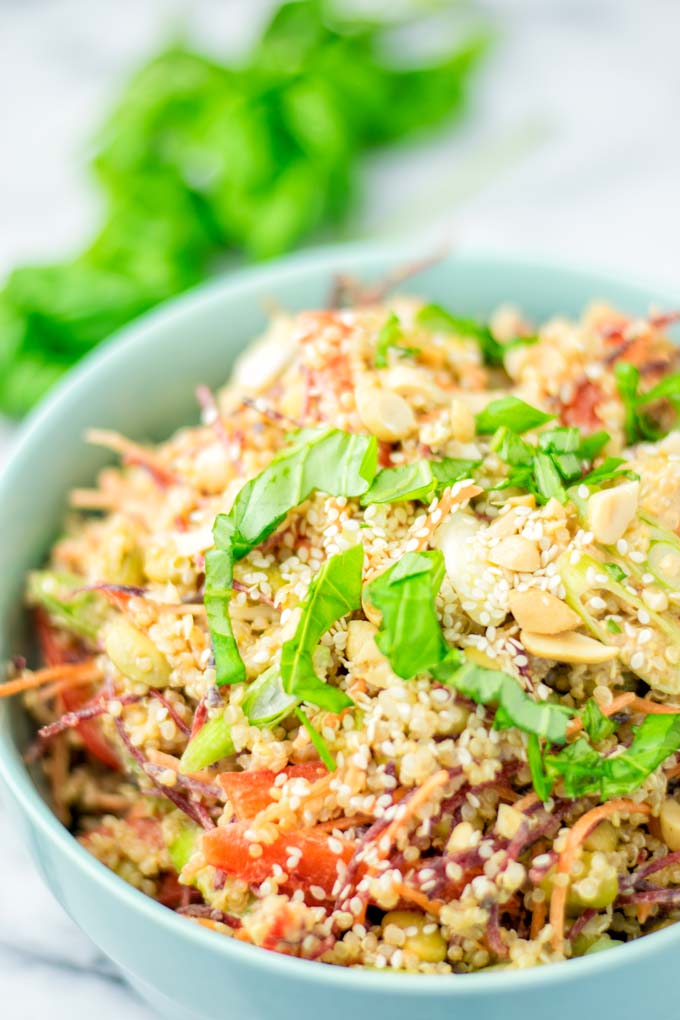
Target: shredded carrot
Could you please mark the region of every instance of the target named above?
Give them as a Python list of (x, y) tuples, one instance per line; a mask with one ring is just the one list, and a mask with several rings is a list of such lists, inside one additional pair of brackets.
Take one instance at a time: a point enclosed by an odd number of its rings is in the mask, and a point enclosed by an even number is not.
[[(209, 918), (201, 917), (192, 917), (191, 919), (198, 923), (200, 925), (209, 929), (222, 933), (230, 929), (222, 923)], [(238, 937), (237, 933), (234, 934)]]
[(86, 674), (81, 678), (79, 678), (62, 681), (57, 681), (43, 687), (38, 691), (38, 696), (42, 701), (46, 701), (58, 696), (67, 690), (71, 690), (81, 686), (90, 686), (93, 682), (91, 677)]
[[(600, 706), (602, 713), (608, 717), (626, 709), (638, 712), (642, 714), (680, 714), (680, 706), (661, 704), (642, 697), (637, 696), (631, 692), (627, 692), (613, 699), (609, 705)], [(566, 732), (571, 737), (583, 729), (582, 718), (577, 717), (570, 722)]]
[(516, 801), (513, 806), (518, 811), (525, 812), (539, 802), (538, 795), (533, 791)]
[(415, 904), (424, 912), (438, 917), (444, 904), (437, 900), (430, 900), (424, 893), (401, 882), (397, 882), (392, 887), (394, 891), (402, 899)]
[[(585, 813), (570, 830), (567, 836), (565, 846), (558, 859), (556, 873), (550, 904), (550, 922), (552, 926), (552, 946), (557, 951), (563, 948), (565, 914), (567, 895), (571, 871), (581, 844), (591, 831), (600, 821), (617, 812), (624, 812), (651, 815), (651, 807), (645, 803), (639, 803), (629, 799), (622, 798), (612, 800), (607, 803), (594, 808)], [(563, 884), (557, 880), (560, 876), (566, 876)]]
[(397, 815), (378, 838), (378, 852), (381, 859), (385, 858), (394, 844), (399, 834), (407, 825), (421, 806), (428, 801), (436, 789), (444, 785), (450, 779), (447, 770), (441, 770), (428, 778), (405, 806), (405, 810), (398, 811)]
[(644, 924), (649, 918), (653, 909), (653, 905), (645, 902), (636, 904), (636, 911), (637, 919), (640, 924)]
[(536, 905), (532, 913), (531, 921), (530, 936), (531, 940), (535, 940), (539, 935), (545, 924), (547, 916), (547, 904), (545, 900), (541, 900)]
[[(179, 759), (174, 756), (156, 749), (151, 748), (146, 751), (146, 755), (152, 763), (179, 773), (181, 765)], [(190, 778), (202, 783), (211, 784), (215, 783), (215, 777), (206, 771), (198, 771), (188, 774)]]
[(56, 681), (60, 681), (67, 686), (83, 683), (86, 679), (92, 681), (101, 677), (101, 673), (92, 659), (84, 662), (72, 663), (65, 663), (29, 673), (0, 685), (0, 697), (9, 697)]

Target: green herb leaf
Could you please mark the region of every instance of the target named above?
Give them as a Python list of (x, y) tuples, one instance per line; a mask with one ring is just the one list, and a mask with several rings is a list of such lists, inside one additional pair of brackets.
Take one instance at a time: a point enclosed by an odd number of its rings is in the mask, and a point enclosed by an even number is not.
[(382, 613), (381, 626), (375, 640), (379, 648), (388, 659), (394, 672), (405, 680), (429, 670), (444, 660), (448, 651), (435, 610), (434, 599), (441, 585), (444, 573), (444, 559), (439, 549), (425, 552), (411, 552), (404, 555), (398, 563), (372, 581), (366, 588), (366, 599)]
[(420, 460), (411, 464), (379, 471), (370, 487), (361, 498), (361, 505), (393, 503), (409, 500), (418, 500), (429, 502), (436, 493), (460, 480), (471, 476), (480, 462), (456, 458), (444, 458), (437, 461)]
[(487, 669), (471, 663), (466, 663), (453, 678), (450, 684), (467, 697), (479, 704), (496, 704), (498, 708), (494, 725), (499, 729), (515, 727), (527, 733), (544, 738), (551, 743), (565, 743), (568, 723), (575, 712), (565, 706), (536, 701), (523, 690), (518, 680), (504, 672)]
[(614, 580), (622, 583), (628, 575), (619, 564), (612, 562), (603, 563), (605, 569)]
[(321, 760), (326, 766), (330, 772), (336, 771), (336, 763), (323, 737), (313, 725), (302, 708), (296, 707), (295, 712), (299, 720), (309, 734), (313, 744), (317, 751)]
[(575, 427), (564, 427), (560, 426), (540, 433), (538, 440), (538, 444), (541, 449), (549, 453), (565, 454), (578, 452), (581, 448), (581, 437), (579, 429)]
[(293, 434), (289, 443), (262, 472), (241, 489), (228, 516), (234, 525), (232, 546), (235, 559), (240, 559), (267, 538), (285, 518), (289, 512), (318, 490), (330, 495), (350, 497), (360, 496), (367, 491), (376, 473), (377, 461), (377, 442), (374, 436), (352, 434), (333, 428), (310, 429)]
[(302, 606), (302, 613), (294, 637), (283, 644), (280, 668), (284, 693), (333, 712), (339, 712), (353, 704), (352, 699), (342, 691), (325, 683), (317, 676), (313, 665), (312, 656), (323, 634), (340, 618), (360, 608), (363, 558), (363, 547), (358, 545), (329, 559), (314, 579)]
[(562, 777), (566, 797), (577, 797), (588, 795), (597, 795), (604, 801), (633, 793), (655, 769), (680, 748), (680, 715), (661, 714), (647, 716), (635, 732), (631, 745), (620, 753), (605, 758), (599, 755), (583, 737), (556, 754), (546, 756), (545, 763), (548, 776), (552, 778)]
[(634, 480), (640, 478), (636, 473), (623, 467), (626, 463), (625, 459), (614, 457), (607, 457), (601, 465), (582, 478), (581, 483), (590, 487), (601, 486), (604, 482), (608, 482), (619, 477), (624, 477)]
[(415, 348), (403, 346), (402, 342), (404, 334), (398, 316), (392, 312), (380, 329), (377, 340), (374, 361), (374, 367), (379, 368), (385, 368), (388, 364), (388, 352), (390, 348), (397, 348), (402, 355), (417, 353)]
[(517, 337), (505, 343), (498, 342), (488, 326), (473, 319), (456, 316), (439, 305), (429, 304), (421, 308), (416, 315), (416, 324), (432, 332), (444, 332), (475, 340), (479, 346), (484, 362), (491, 366), (502, 366), (505, 354), (516, 347), (537, 343), (538, 336)]
[(243, 711), (249, 722), (256, 726), (273, 726), (289, 715), (292, 710), (296, 705), (298, 699), (284, 691), (279, 665), (275, 663), (262, 673), (250, 686), (246, 697), (242, 705)]
[(228, 606), (232, 595), (233, 565), (268, 537), (293, 509), (317, 490), (340, 496), (354, 497), (365, 493), (374, 477), (377, 464), (377, 443), (374, 437), (350, 434), (332, 428), (302, 430), (293, 436), (290, 443), (264, 470), (241, 489), (230, 512), (217, 516), (213, 529), (215, 548), (206, 553), (206, 575), (204, 600), (212, 641), (218, 685), (245, 681), (245, 670), (232, 630)]
[(27, 590), (27, 600), (32, 605), (42, 607), (66, 630), (94, 643), (108, 615), (108, 610), (100, 595), (95, 592), (82, 590), (86, 584), (85, 579), (79, 575), (58, 571), (34, 571), (29, 576)]
[(535, 454), (534, 463), (534, 475), (538, 492), (545, 501), (554, 498), (563, 503), (566, 499), (566, 494), (559, 473), (550, 456), (545, 453), (539, 451)]
[(552, 791), (552, 782), (547, 776), (545, 771), (541, 749), (540, 739), (537, 734), (532, 733), (528, 735), (527, 750), (527, 757), (533, 785), (535, 791), (544, 804), (549, 798)]
[(595, 700), (591, 698), (586, 703), (581, 713), (581, 718), (584, 730), (587, 735), (594, 744), (598, 743), (613, 733), (616, 727), (613, 721), (603, 714)]
[(579, 453), (583, 461), (593, 461), (610, 440), (611, 438), (610, 434), (603, 430), (601, 430), (581, 438)]
[(478, 434), (492, 434), (502, 426), (519, 435), (536, 428), (545, 423), (554, 419), (554, 415), (548, 414), (536, 408), (513, 396), (506, 396), (493, 401), (476, 416), (476, 426)]

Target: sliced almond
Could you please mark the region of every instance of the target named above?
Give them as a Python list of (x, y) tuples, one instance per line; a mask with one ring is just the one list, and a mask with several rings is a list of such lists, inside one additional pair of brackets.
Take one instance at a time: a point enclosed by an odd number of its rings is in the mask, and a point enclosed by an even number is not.
[(616, 658), (618, 654), (617, 648), (605, 645), (600, 642), (581, 633), (571, 632), (548, 635), (523, 630), (520, 634), (520, 640), (529, 653), (538, 657), (559, 662), (579, 664), (599, 664)]
[(538, 569), (541, 564), (539, 551), (536, 543), (520, 535), (511, 535), (501, 540), (491, 551), (488, 558), (495, 565), (503, 567), (513, 571), (525, 573), (532, 573)]
[(622, 537), (632, 520), (637, 510), (639, 494), (639, 481), (630, 481), (609, 489), (599, 491), (589, 497), (587, 512), (588, 524), (596, 540), (606, 545), (613, 545)]
[(486, 534), (490, 537), (505, 538), (516, 533), (521, 518), (517, 511), (511, 508), (511, 509), (498, 515), (489, 526)]
[(534, 589), (526, 591), (512, 591), (509, 597), (509, 608), (522, 630), (543, 635), (554, 635), (573, 630), (579, 627), (582, 622), (578, 614), (553, 594)]
[(381, 440), (388, 442), (395, 442), (412, 434), (416, 427), (415, 415), (409, 404), (400, 396), (372, 385), (360, 385), (355, 388), (355, 399), (358, 413), (367, 430)]

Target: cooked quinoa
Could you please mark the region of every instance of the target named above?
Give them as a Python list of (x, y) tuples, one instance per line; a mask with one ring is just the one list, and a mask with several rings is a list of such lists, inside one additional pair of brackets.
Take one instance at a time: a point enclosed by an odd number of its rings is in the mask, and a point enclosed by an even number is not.
[(680, 432), (672, 432), (680, 389), (668, 315), (634, 319), (601, 304), (590, 307), (578, 323), (556, 318), (539, 327), (508, 307), (481, 325), (411, 298), (278, 317), (238, 361), (229, 384), (217, 394), (199, 390), (202, 419), (154, 449), (102, 430), (88, 436), (119, 454), (120, 465), (102, 470), (95, 488), (73, 491), (71, 515), (45, 569), (29, 577), (27, 592), (44, 661), (33, 671), (16, 661), (2, 693), (22, 692), (40, 727), (32, 755), (43, 763), (58, 814), (87, 849), (129, 883), (195, 922), (254, 945), (326, 963), (442, 975), (546, 963), (618, 945), (680, 918), (680, 551)]

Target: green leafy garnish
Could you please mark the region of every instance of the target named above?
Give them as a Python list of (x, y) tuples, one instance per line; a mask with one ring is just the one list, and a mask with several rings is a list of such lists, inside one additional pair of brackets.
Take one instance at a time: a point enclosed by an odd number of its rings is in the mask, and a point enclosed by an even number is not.
[(384, 469), (378, 472), (371, 486), (361, 498), (362, 505), (402, 502), (408, 500), (420, 500), (428, 503), (441, 490), (464, 478), (469, 478), (481, 462), (456, 458), (444, 458), (437, 461), (420, 460), (408, 465)]
[(302, 708), (296, 706), (295, 713), (298, 719), (307, 731), (313, 744), (317, 751), (321, 760), (331, 773), (336, 770), (336, 763), (332, 755), (329, 750), (325, 740), (311, 722)]
[(479, 33), (446, 43), (440, 57), (401, 67), (384, 53), (387, 24), (340, 14), (325, 0), (280, 3), (248, 51), (228, 66), (177, 44), (151, 59), (130, 79), (118, 104), (97, 135), (93, 168), (100, 195), (103, 221), (95, 236), (77, 257), (48, 265), (27, 265), (10, 274), (0, 298), (0, 409), (21, 415), (85, 352), (146, 309), (192, 286), (222, 266), (225, 255), (267, 258), (291, 249), (307, 237), (338, 227), (356, 202), (358, 169), (363, 152), (402, 140), (464, 111), (470, 76), (487, 46), (487, 36)]
[(593, 743), (598, 743), (613, 733), (616, 727), (613, 721), (604, 715), (595, 700), (591, 698), (586, 703), (580, 714), (584, 731)]
[(568, 723), (575, 713), (572, 709), (549, 702), (537, 702), (523, 690), (518, 680), (504, 672), (489, 669), (467, 662), (451, 679), (451, 686), (475, 702), (484, 705), (494, 704), (498, 706), (494, 723), (496, 729), (515, 727), (534, 736), (544, 738), (552, 743), (565, 743)]
[(527, 743), (527, 758), (534, 790), (544, 804), (549, 798), (552, 791), (552, 784), (546, 774), (544, 765), (540, 739), (537, 734), (529, 733)]
[(208, 767), (217, 761), (234, 754), (235, 748), (231, 733), (231, 727), (222, 714), (208, 720), (196, 734), (189, 741), (181, 757), (181, 770), (183, 774), (189, 774)]
[(641, 441), (655, 441), (662, 437), (666, 431), (644, 409), (662, 400), (669, 401), (673, 409), (675, 419), (680, 409), (680, 373), (669, 374), (649, 390), (644, 393), (639, 393), (640, 373), (637, 367), (627, 362), (619, 362), (615, 367), (615, 377), (619, 394), (624, 408), (624, 426), (627, 440), (629, 444)]
[(217, 516), (213, 529), (215, 548), (205, 553), (206, 575), (204, 599), (213, 646), (218, 684), (244, 682), (245, 670), (233, 633), (228, 608), (232, 593), (233, 565), (268, 537), (282, 522), (290, 511), (317, 490), (338, 496), (354, 497), (362, 495), (368, 488), (375, 474), (377, 463), (377, 443), (374, 437), (345, 433), (335, 428), (301, 430), (264, 470), (241, 489), (230, 512)]
[(627, 470), (623, 466), (626, 462), (624, 459), (615, 457), (607, 457), (602, 464), (582, 478), (581, 483), (589, 487), (597, 487), (616, 478), (625, 477), (629, 479), (636, 480), (640, 477), (631, 470)]
[(627, 576), (626, 572), (619, 564), (612, 562), (603, 563), (604, 568), (615, 581), (621, 582), (625, 580)]
[(416, 315), (416, 324), (432, 332), (444, 332), (475, 340), (479, 346), (484, 362), (491, 366), (502, 366), (505, 354), (516, 347), (537, 343), (538, 336), (518, 337), (501, 344), (494, 336), (489, 326), (474, 319), (456, 316), (437, 304), (429, 304), (421, 308)]
[(634, 792), (655, 769), (680, 748), (680, 715), (664, 714), (648, 715), (635, 731), (631, 745), (619, 753), (606, 757), (600, 756), (584, 738), (580, 738), (559, 752), (545, 757), (545, 765), (548, 776), (553, 780), (561, 777), (566, 797), (579, 797), (587, 795), (598, 795), (602, 801)]
[(301, 608), (302, 612), (294, 637), (283, 644), (280, 668), (284, 693), (336, 713), (353, 704), (352, 699), (342, 691), (323, 682), (315, 672), (312, 656), (321, 638), (331, 625), (344, 616), (360, 608), (362, 579), (363, 547), (358, 545), (329, 558), (313, 580)]
[(107, 616), (107, 606), (96, 592), (82, 590), (87, 583), (81, 576), (61, 571), (34, 571), (29, 576), (27, 590), (27, 600), (32, 605), (42, 607), (66, 630), (94, 643)]
[(542, 498), (542, 502), (554, 498), (563, 503), (566, 499), (566, 495), (559, 472), (553, 460), (548, 454), (539, 451), (534, 455), (533, 470), (537, 492)]
[(450, 651), (444, 639), (434, 605), (434, 599), (440, 587), (444, 574), (444, 559), (439, 549), (425, 552), (411, 552), (404, 555), (395, 565), (372, 581), (366, 588), (366, 599), (382, 613), (382, 619), (376, 643), (398, 676), (408, 680), (419, 673), (433, 670), (444, 660)]
[(478, 435), (493, 434), (498, 429), (504, 426), (510, 431), (519, 435), (536, 428), (554, 419), (554, 415), (549, 414), (513, 396), (506, 396), (493, 401), (484, 409), (476, 415), (476, 427)]
[(390, 313), (378, 334), (374, 359), (374, 367), (379, 368), (387, 367), (388, 361), (388, 350), (395, 349), (400, 357), (414, 356), (419, 353), (418, 349), (410, 346), (406, 346), (402, 343), (404, 334), (399, 319), (395, 313)]

